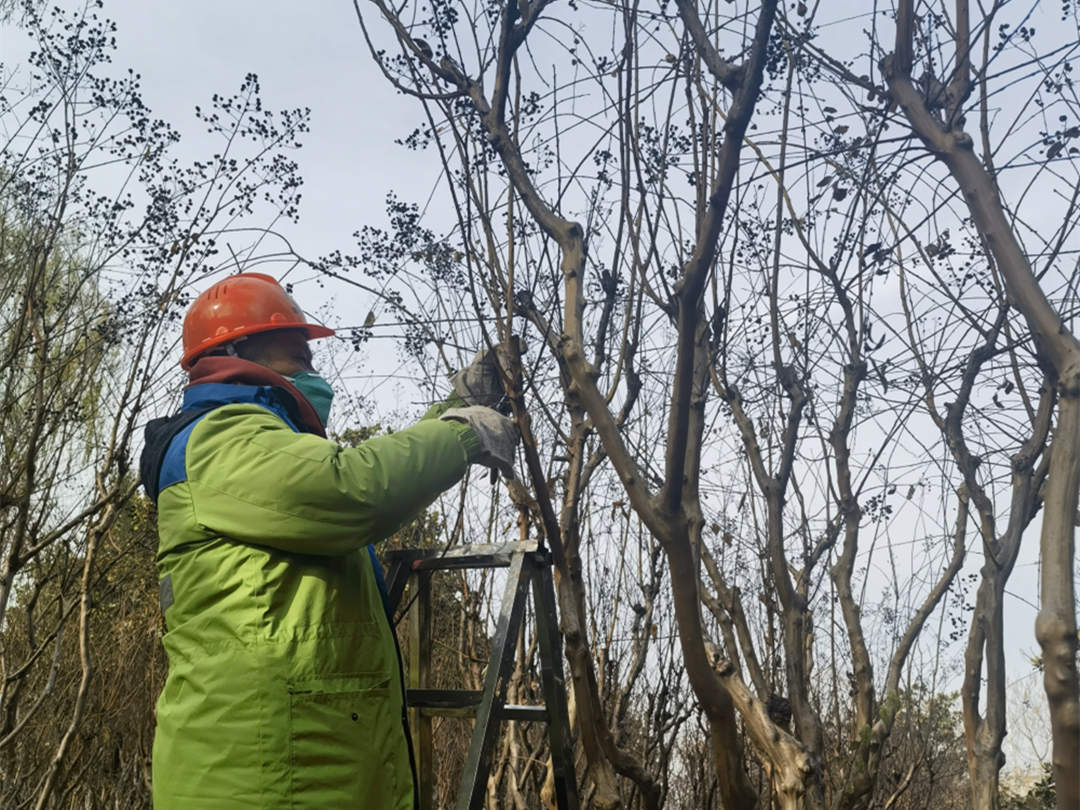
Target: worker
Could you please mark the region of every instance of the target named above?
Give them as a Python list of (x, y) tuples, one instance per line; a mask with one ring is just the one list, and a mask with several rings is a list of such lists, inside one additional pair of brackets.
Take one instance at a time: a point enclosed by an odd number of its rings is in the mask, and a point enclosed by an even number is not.
[(170, 668), (158, 704), (152, 766), (153, 799), (156, 810), (222, 810), (236, 808), (361, 808), (410, 810), (415, 804), (415, 776), (405, 719), (400, 662), (385, 608), (381, 570), (370, 545), (391, 535), (462, 477), (470, 463), (484, 464), (510, 474), (517, 434), (512, 422), (489, 407), (472, 404), (495, 396), (474, 388), (495, 383), (480, 358), (454, 381), (458, 394), (411, 427), (346, 449), (325, 437), (334, 390), (314, 369), (308, 341), (332, 335), (333, 330), (307, 321), (290, 295), (270, 276), (244, 272), (215, 284), (196, 298), (184, 320), (182, 368), (190, 375), (179, 414), (150, 423), (140, 468), (143, 485), (157, 503), (159, 591), (167, 629), (164, 640)]

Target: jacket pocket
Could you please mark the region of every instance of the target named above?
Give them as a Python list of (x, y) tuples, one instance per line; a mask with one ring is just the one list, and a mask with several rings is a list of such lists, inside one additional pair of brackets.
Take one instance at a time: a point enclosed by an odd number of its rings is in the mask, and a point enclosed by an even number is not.
[(290, 759), (290, 795), (292, 808), (398, 807), (411, 786), (400, 782), (396, 758), (409, 756), (402, 745), (400, 707), (392, 697), (389, 680), (381, 675), (322, 677), (316, 680), (289, 683)]

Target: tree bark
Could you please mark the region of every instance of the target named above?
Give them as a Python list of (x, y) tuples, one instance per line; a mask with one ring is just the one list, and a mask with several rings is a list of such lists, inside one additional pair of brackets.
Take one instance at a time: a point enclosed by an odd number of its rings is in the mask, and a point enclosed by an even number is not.
[[(1050, 447), (1051, 467), (1046, 486), (1041, 544), (1041, 604), (1035, 632), (1043, 652), (1044, 682), (1050, 708), (1054, 771), (1058, 808), (1072, 810), (1080, 805), (1080, 687), (1076, 666), (1077, 636), (1075, 593), (1072, 579), (1077, 498), (1080, 471), (1080, 344), (1050, 304), (1006, 217), (993, 178), (974, 153), (970, 136), (958, 128), (961, 119), (953, 115), (948, 126), (933, 114), (912, 82), (914, 0), (902, 0), (898, 8), (895, 52), (881, 61), (891, 96), (902, 109), (913, 131), (946, 167), (957, 182), (986, 249), (1002, 275), (1009, 301), (1026, 320), (1042, 365), (1056, 381), (1060, 400), (1058, 422)], [(966, 21), (967, 1), (957, 2)]]
[(1036, 620), (1036, 635), (1043, 654), (1044, 687), (1049, 702), (1053, 748), (1053, 768), (1059, 809), (1080, 807), (1080, 704), (1078, 698), (1080, 687), (1076, 665), (1077, 639), (1075, 586), (1073, 580), (1074, 536), (1080, 480), (1080, 372), (1073, 372), (1060, 386), (1059, 414), (1051, 452), (1050, 470), (1047, 482), (1041, 541), (1041, 607)]

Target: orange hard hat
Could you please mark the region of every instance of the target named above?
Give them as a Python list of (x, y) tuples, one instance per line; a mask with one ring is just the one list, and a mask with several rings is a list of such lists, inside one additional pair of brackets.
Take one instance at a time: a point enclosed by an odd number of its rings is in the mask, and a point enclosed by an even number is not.
[(251, 334), (278, 329), (297, 328), (305, 330), (308, 340), (334, 335), (334, 330), (320, 325), (308, 323), (296, 302), (273, 277), (259, 273), (240, 273), (225, 279), (213, 285), (197, 297), (184, 319), (182, 368), (189, 370), (199, 356), (207, 351)]

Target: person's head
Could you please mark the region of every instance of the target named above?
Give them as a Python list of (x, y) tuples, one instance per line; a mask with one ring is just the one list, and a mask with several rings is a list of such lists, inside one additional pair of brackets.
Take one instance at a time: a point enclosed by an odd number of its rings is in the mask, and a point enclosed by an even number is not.
[[(236, 356), (268, 368), (290, 379), (303, 372), (313, 372), (311, 349), (308, 344), (307, 334), (301, 329), (290, 328), (259, 332), (228, 345)], [(220, 353), (229, 354), (229, 348), (221, 348)]]
[(216, 355), (234, 356), (259, 364), (285, 377), (311, 404), (325, 427), (334, 395), (331, 386), (313, 370), (309, 340), (334, 334), (333, 330), (316, 324), (309, 324), (297, 304), (273, 278), (262, 274), (248, 273), (236, 275), (215, 284), (199, 296), (188, 311), (183, 327), (183, 355), (181, 366), (189, 372), (201, 357)]
[(334, 335), (333, 330), (317, 324), (309, 324), (295, 301), (272, 277), (257, 273), (242, 273), (227, 278), (213, 285), (196, 298), (184, 319), (182, 368), (189, 371), (199, 357), (214, 354), (233, 354), (260, 364), (288, 377), (311, 369), (311, 355), (307, 340)]

